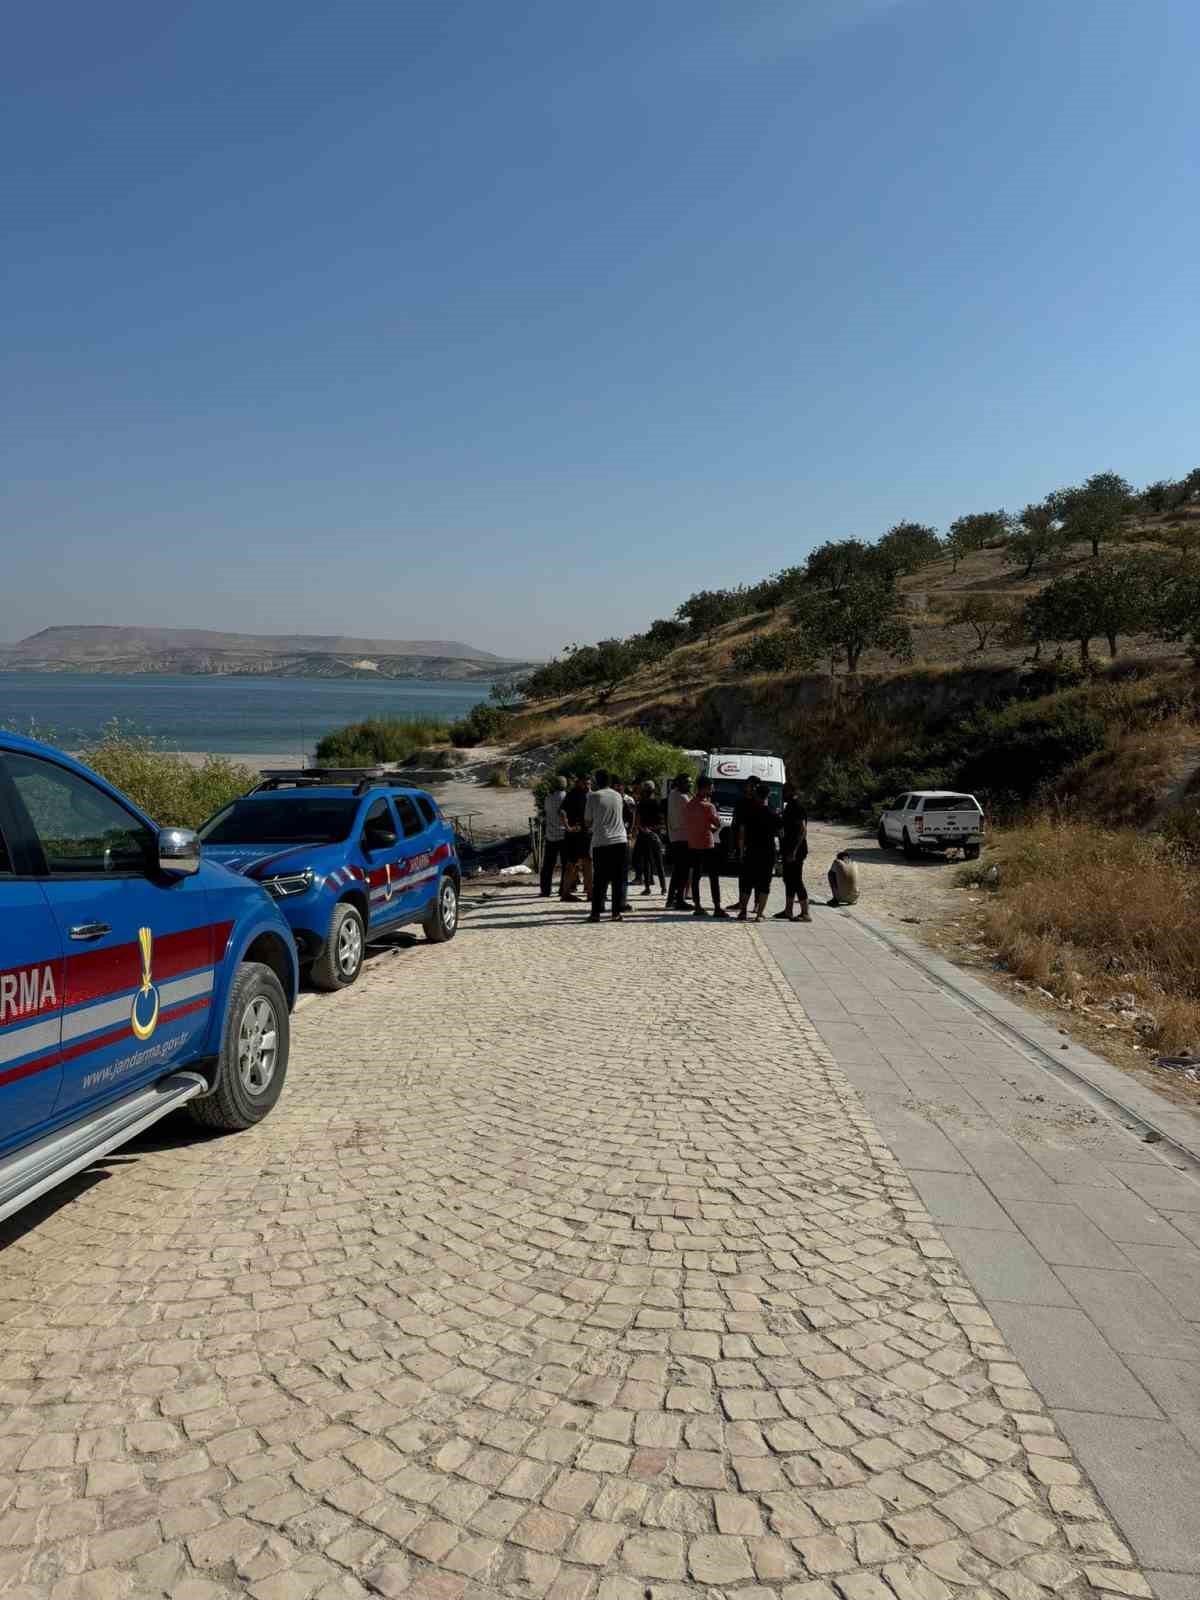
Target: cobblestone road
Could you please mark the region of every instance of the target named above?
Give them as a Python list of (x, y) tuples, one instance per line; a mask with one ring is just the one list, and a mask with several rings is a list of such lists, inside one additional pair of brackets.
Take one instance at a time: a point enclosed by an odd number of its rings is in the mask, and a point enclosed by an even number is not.
[(261, 1130), (214, 1142), (171, 1128), (4, 1226), (0, 1281), (0, 1593), (25, 1597), (319, 1600), (378, 1594), (437, 1600), (500, 1595), (555, 1600), (672, 1600), (702, 1592), (769, 1600), (1032, 1600), (1151, 1595), (1042, 1406), (754, 930), (654, 918), (593, 928), (524, 893), (474, 912), (453, 944), (380, 956), (355, 990), (300, 1013), (286, 1098)]

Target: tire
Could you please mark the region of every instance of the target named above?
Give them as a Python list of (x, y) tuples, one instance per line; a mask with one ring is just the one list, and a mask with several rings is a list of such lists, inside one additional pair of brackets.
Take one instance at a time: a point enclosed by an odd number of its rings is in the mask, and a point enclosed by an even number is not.
[(446, 942), (453, 938), (457, 931), (459, 919), (458, 902), (459, 897), (457, 884), (451, 874), (445, 874), (439, 881), (438, 889), (431, 912), (424, 925), (425, 938), (432, 943)]
[(287, 1070), (290, 1042), (290, 1024), (286, 997), (277, 975), (263, 963), (246, 962), (241, 965), (233, 981), (218, 1060), (216, 1087), (210, 1095), (187, 1103), (192, 1119), (206, 1128), (227, 1132), (247, 1130), (263, 1119), (279, 1099)]
[(878, 827), (877, 839), (880, 848), (886, 851), (892, 848), (892, 842), (887, 834), (883, 821), (881, 820)]
[(977, 844), (967, 844), (964, 848), (964, 860), (975, 860), (979, 859), (981, 852), (981, 846)]
[(329, 992), (348, 987), (356, 981), (361, 971), (365, 954), (365, 932), (361, 914), (352, 903), (343, 901), (335, 908), (327, 938), (320, 954), (311, 966), (311, 980), (316, 988)]
[(912, 840), (906, 827), (903, 832), (903, 852), (906, 859), (913, 860), (919, 859), (921, 853), (919, 848)]

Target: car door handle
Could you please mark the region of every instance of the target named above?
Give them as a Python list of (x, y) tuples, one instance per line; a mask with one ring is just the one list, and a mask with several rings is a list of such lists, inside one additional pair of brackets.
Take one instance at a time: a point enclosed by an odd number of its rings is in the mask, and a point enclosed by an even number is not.
[(90, 922), (76, 925), (70, 928), (69, 936), (72, 940), (81, 941), (91, 941), (108, 935), (112, 930), (110, 925), (99, 922)]

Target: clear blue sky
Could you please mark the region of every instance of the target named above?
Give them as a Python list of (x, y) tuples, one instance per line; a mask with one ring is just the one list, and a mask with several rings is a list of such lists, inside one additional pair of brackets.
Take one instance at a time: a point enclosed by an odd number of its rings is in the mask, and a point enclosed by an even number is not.
[(6, 465), (0, 478), (0, 640), (59, 621), (461, 637), (516, 655), (641, 628), (696, 588), (756, 579), (833, 535), (874, 536), (902, 516), (939, 524), (1113, 467), (1140, 483), (1197, 466), (1200, 220), (1196, 205), (1200, 4), (1168, 0), (413, 0), (48, 0), (7, 9), (0, 88)]

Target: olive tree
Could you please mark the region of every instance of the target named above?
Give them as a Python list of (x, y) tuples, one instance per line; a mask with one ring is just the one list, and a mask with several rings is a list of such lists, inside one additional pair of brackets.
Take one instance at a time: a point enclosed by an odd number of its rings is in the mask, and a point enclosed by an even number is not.
[(935, 529), (929, 526), (910, 521), (902, 521), (892, 526), (880, 539), (875, 547), (879, 554), (897, 573), (907, 575), (939, 559), (944, 554), (942, 543)]
[(964, 555), (1005, 539), (1009, 526), (1007, 512), (1000, 510), (965, 515), (956, 519), (950, 526), (946, 540), (946, 548), (952, 559), (952, 569), (956, 572), (959, 561)]
[(1111, 655), (1116, 657), (1119, 637), (1145, 630), (1152, 622), (1155, 568), (1140, 559), (1110, 557), (1057, 579), (1026, 604), (1025, 613), (1029, 632), (1034, 639), (1077, 643), (1081, 661), (1089, 660), (1092, 638), (1104, 637)]
[(912, 652), (912, 635), (890, 575), (866, 573), (846, 582), (837, 592), (811, 593), (797, 610), (798, 625), (816, 648), (830, 657), (831, 668), (839, 657), (844, 658), (849, 673), (857, 672), (862, 654), (869, 649), (877, 649), (901, 659), (910, 659)]
[(746, 607), (746, 600), (741, 590), (701, 590), (688, 597), (676, 610), (676, 618), (687, 623), (692, 636), (711, 641), (720, 627), (742, 615)]
[(1037, 566), (1063, 547), (1063, 535), (1057, 507), (1051, 499), (1029, 504), (1020, 512), (1006, 546), (1008, 552), (1024, 564), (1023, 577), (1029, 577)]
[(878, 546), (872, 546), (857, 538), (826, 542), (811, 553), (807, 561), (805, 585), (826, 591), (835, 599), (839, 599), (853, 583), (869, 579), (890, 579), (890, 569)]
[(1134, 493), (1131, 485), (1115, 472), (1092, 474), (1083, 485), (1059, 491), (1055, 498), (1062, 520), (1066, 538), (1072, 541), (1086, 541), (1091, 544), (1093, 560), (1099, 558), (1101, 545), (1117, 538), (1134, 506)]
[(984, 651), (994, 636), (1007, 626), (1012, 620), (1012, 610), (991, 593), (973, 593), (965, 596), (949, 619), (952, 625), (970, 626), (976, 636), (976, 651)]

